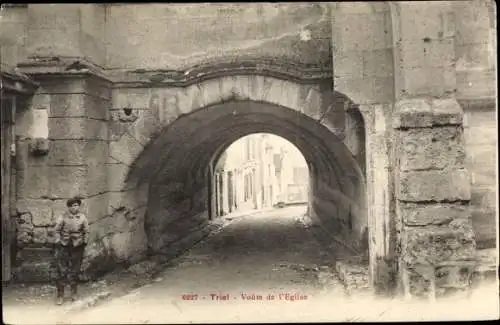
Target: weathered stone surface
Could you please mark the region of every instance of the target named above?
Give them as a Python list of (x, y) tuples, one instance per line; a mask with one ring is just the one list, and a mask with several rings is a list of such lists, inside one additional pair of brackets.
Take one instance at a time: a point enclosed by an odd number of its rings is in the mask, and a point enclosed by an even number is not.
[(89, 165), (87, 168), (88, 177), (87, 175), (87, 188), (86, 195), (91, 196), (106, 192), (108, 191), (108, 178), (107, 169), (105, 163), (100, 165)]
[(438, 128), (419, 128), (402, 131), (399, 136), (401, 140), (401, 150), (398, 155), (400, 159), (400, 169), (404, 171), (428, 169), (443, 169), (452, 166), (456, 168), (463, 168), (465, 163), (465, 148), (462, 139), (463, 136), (462, 131), (459, 127), (440, 127)]
[(201, 93), (200, 94), (200, 100), (199, 104), (203, 106), (207, 106), (218, 102), (222, 99), (221, 88), (222, 79), (212, 79), (211, 80), (207, 80), (201, 83), (200, 86)]
[(340, 279), (343, 283), (348, 293), (357, 293), (360, 291), (368, 291), (372, 289), (369, 283), (369, 274), (368, 265), (364, 264), (360, 262), (356, 263), (348, 261), (337, 261), (335, 264), (335, 268), (338, 273)]
[(298, 110), (302, 112), (308, 116), (314, 119), (319, 119), (321, 114), (320, 115), (322, 102), (321, 94), (318, 90), (313, 87), (311, 87), (307, 92), (306, 96), (299, 104)]
[(463, 115), (464, 113), (459, 103), (454, 99), (432, 99), (433, 119), (433, 125), (461, 125), (463, 121)]
[(446, 201), (469, 200), (471, 195), (471, 189), (468, 169), (453, 169), (451, 170), (434, 170), (422, 171), (404, 172), (400, 173), (399, 186), (397, 198), (402, 201), (411, 201), (415, 202), (424, 201)]
[(32, 221), (32, 216), (29, 212), (27, 213), (22, 213), (15, 219), (16, 223), (16, 240), (19, 245), (24, 245), (29, 244), (33, 242), (33, 237), (34, 227)]
[(436, 264), (447, 261), (460, 260), (469, 260), (473, 258), (475, 250), (474, 236), (470, 221), (461, 222), (453, 221), (448, 227), (431, 226), (427, 226), (423, 228), (405, 228), (402, 241), (402, 258), (404, 262), (410, 265), (423, 265)]
[(114, 214), (105, 216), (92, 223), (91, 227), (95, 230), (95, 232), (99, 238), (116, 233), (124, 232), (128, 232), (130, 229), (130, 221), (126, 217), (127, 210), (119, 212), (115, 212)]
[(108, 212), (111, 213), (115, 210), (121, 207), (124, 207), (131, 211), (132, 211), (140, 207), (146, 206), (148, 199), (148, 187), (140, 187), (142, 188), (137, 188), (119, 192), (109, 192), (109, 208)]
[[(136, 121), (131, 124), (128, 128), (128, 132), (144, 146), (150, 142), (151, 138), (154, 133), (156, 129), (156, 125), (160, 122), (155, 120), (156, 118), (150, 110), (137, 110), (137, 115), (138, 117)], [(166, 125), (167, 123), (163, 124)]]
[(136, 186), (134, 184), (130, 184), (126, 182), (126, 178), (128, 173), (129, 173), (130, 167), (124, 164), (120, 163), (110, 163), (106, 165), (108, 173), (108, 187), (109, 191), (121, 191), (130, 189)]
[(86, 117), (85, 97), (89, 95), (82, 94), (81, 93), (77, 94), (50, 94), (50, 117)]
[(393, 126), (394, 128), (407, 127), (428, 127), (432, 126), (432, 108), (430, 104), (427, 100), (421, 99), (413, 99), (411, 100), (402, 100), (396, 103), (394, 110)]
[(395, 106), (393, 121), (393, 128), (407, 128), (430, 127), (434, 125), (461, 125), (463, 120), (463, 111), (458, 102), (454, 99), (435, 99), (431, 100), (421, 99), (405, 99), (397, 102)]
[(251, 77), (249, 83), (249, 88), (250, 92), (249, 97), (250, 100), (257, 101), (262, 100), (262, 97), (265, 91), (265, 78), (266, 77), (257, 75)]
[(46, 282), (51, 281), (54, 277), (55, 273), (51, 262), (39, 262), (37, 263), (23, 263), (22, 266), (14, 270), (14, 277), (17, 282), (24, 283), (35, 283)]
[(87, 246), (85, 250), (84, 257), (82, 264), (82, 268), (83, 274), (85, 278), (94, 278), (96, 274), (108, 271), (115, 267), (115, 262), (109, 249), (102, 240), (97, 240), (93, 239)]
[(141, 225), (131, 230), (130, 252), (130, 256), (129, 261), (133, 262), (133, 263), (145, 257), (148, 247), (148, 243), (146, 234), (144, 226), (141, 223)]
[(23, 173), (22, 181), (18, 182), (18, 193), (19, 197), (28, 198), (40, 198), (47, 197), (49, 194), (50, 184), (52, 184), (53, 180), (49, 180), (49, 176), (48, 178), (50, 167), (45, 165), (46, 166), (31, 166), (27, 169), (25, 174)]
[(53, 140), (68, 140), (72, 139), (76, 140), (83, 139), (89, 139), (108, 140), (108, 130), (106, 121), (78, 117), (58, 118), (49, 118), (49, 138)]
[(183, 114), (187, 114), (195, 109), (200, 107), (200, 101), (201, 95), (200, 97), (201, 91), (199, 85), (195, 84), (183, 89), (178, 90), (177, 95), (177, 99), (178, 107), (182, 115)]
[(43, 244), (47, 243), (48, 239), (47, 227), (35, 227), (33, 233), (33, 242), (36, 244)]
[(386, 48), (384, 49), (379, 49), (371, 51), (362, 52), (362, 78), (370, 77), (374, 76), (383, 78), (392, 77), (394, 72), (393, 59), (393, 48)]
[(51, 197), (58, 198), (69, 198), (78, 195), (86, 196), (87, 192), (87, 184), (88, 168), (85, 166), (56, 166), (49, 169), (50, 186), (48, 186)]
[(152, 235), (157, 234), (161, 234), (162, 240), (165, 243), (173, 242), (182, 239), (183, 236), (207, 221), (206, 217), (203, 215), (195, 215), (190, 217), (182, 216), (174, 221), (169, 223), (168, 224), (159, 220), (154, 223), (159, 227), (148, 228), (148, 234)]
[(61, 165), (65, 166), (70, 165), (89, 165), (101, 163), (105, 163), (107, 161), (108, 151), (108, 144), (106, 141), (96, 140), (52, 140), (51, 149), (49, 153), (49, 164), (53, 166), (57, 165)]
[[(300, 29), (310, 24), (318, 25), (320, 21), (326, 23), (322, 6), (318, 4), (295, 5), (277, 4), (276, 7), (264, 4), (260, 14), (254, 5), (246, 5), (236, 10), (222, 13), (222, 9), (216, 4), (203, 9), (184, 6), (166, 10), (162, 4), (152, 6), (134, 6), (136, 15), (130, 15), (130, 9), (117, 6), (110, 7), (108, 25), (111, 32), (109, 36), (113, 41), (108, 50), (108, 64), (113, 68), (153, 69), (162, 66), (176, 68), (197, 63), (207, 58), (213, 59), (238, 56), (255, 55), (291, 60), (301, 57), (307, 62), (316, 62), (323, 59), (329, 39), (325, 30), (319, 30), (313, 34), (314, 42), (299, 42)], [(157, 21), (160, 30), (168, 30), (172, 32), (161, 34), (160, 40), (145, 29), (144, 19)], [(148, 47), (148, 51), (140, 53), (127, 42), (133, 38), (138, 48)], [(184, 17), (183, 22), (186, 27), (179, 29), (177, 24), (173, 22), (180, 16)], [(284, 17), (290, 17), (289, 15), (296, 17), (293, 23)], [(129, 32), (127, 26), (134, 26), (133, 32)], [(128, 17), (125, 22), (118, 18), (124, 16)], [(199, 15), (205, 17), (200, 23)], [(158, 12), (163, 12), (160, 18)], [(288, 36), (295, 34), (296, 38)], [(221, 19), (222, 15), (227, 19)]]
[[(92, 95), (85, 95), (84, 100), (84, 105), (86, 113), (86, 116), (90, 118), (95, 119), (109, 120), (109, 111), (111, 107), (111, 100), (103, 98), (98, 96)], [(109, 99), (109, 94), (108, 97)]]
[(31, 214), (32, 216), (32, 221), (35, 226), (49, 226), (53, 225), (55, 221), (53, 217), (52, 208), (52, 200), (39, 200), (27, 199), (22, 203), (19, 204), (25, 205)]
[(455, 62), (454, 44), (453, 39), (443, 39), (435, 42), (423, 42), (419, 41), (401, 42), (398, 48), (400, 51), (401, 61), (404, 66), (409, 68), (430, 67), (439, 68), (452, 66)]
[[(193, 246), (194, 245), (201, 240), (211, 232), (213, 228), (209, 226), (204, 226), (206, 227), (201, 227), (191, 232), (186, 234), (179, 240), (172, 243), (169, 243), (165, 246), (160, 245), (157, 247), (151, 247), (154, 249), (158, 249), (158, 252), (161, 252), (165, 254), (167, 259), (177, 256)], [(153, 244), (162, 244), (158, 242)], [(152, 245), (149, 242), (148, 245)]]
[(46, 243), (49, 244), (54, 244), (55, 242), (56, 237), (55, 236), (55, 232), (53, 227), (48, 227), (47, 230), (47, 238)]
[(342, 10), (334, 13), (334, 17), (332, 29), (333, 43), (338, 51), (351, 51), (355, 50), (360, 51), (372, 50), (388, 48), (392, 46), (391, 33), (386, 32), (390, 25), (390, 15), (387, 11), (373, 12), (369, 14), (361, 13), (352, 14), (354, 13), (344, 14)]
[(85, 80), (83, 78), (67, 79), (63, 82), (61, 82), (61, 79), (53, 78), (55, 79), (48, 79), (43, 81), (43, 87), (38, 91), (42, 94), (48, 94), (52, 96), (52, 94), (58, 94), (62, 95), (87, 93), (86, 84)]
[(86, 140), (53, 140), (51, 144), (51, 149), (49, 155), (49, 163), (54, 166), (55, 165), (81, 165), (85, 164), (87, 156), (85, 152)]
[(466, 289), (470, 284), (470, 280), (474, 270), (475, 262), (460, 262), (458, 263), (453, 263), (453, 265), (441, 266), (436, 268), (435, 272), (436, 280), (436, 287), (444, 289), (448, 289), (452, 288), (459, 289)]
[(335, 80), (335, 89), (340, 92), (347, 95), (353, 101), (358, 104), (371, 104), (390, 103), (394, 97), (394, 77), (382, 77), (374, 76), (370, 78), (353, 79), (355, 78), (339, 78)]
[(130, 258), (134, 252), (137, 248), (133, 247), (131, 243), (134, 233), (128, 232), (122, 233), (115, 233), (109, 236), (110, 243), (110, 247), (112, 251), (113, 257), (118, 261), (124, 261)]
[(56, 200), (52, 200), (52, 208), (54, 219), (56, 219), (60, 217), (61, 215), (67, 211), (68, 211), (68, 209), (66, 205), (66, 199), (54, 199)]
[(471, 215), (468, 206), (452, 205), (422, 205), (400, 204), (399, 209), (403, 223), (408, 226), (444, 225), (448, 225), (454, 220), (461, 219), (466, 220), (470, 219)]
[(108, 159), (109, 151), (109, 144), (107, 141), (95, 140), (87, 140), (86, 145), (84, 149), (85, 154), (87, 155), (86, 160), (86, 164), (90, 166), (97, 165), (101, 165), (107, 163)]
[(143, 145), (136, 139), (128, 133), (124, 133), (118, 141), (114, 141), (110, 143), (109, 153), (110, 157), (111, 157), (118, 161), (128, 165), (132, 164), (134, 161), (144, 149)]
[(125, 218), (129, 221), (128, 225), (130, 231), (135, 231), (139, 228), (141, 228), (145, 229), (145, 227), (144, 222), (147, 209), (147, 208), (148, 207), (144, 206), (128, 212), (129, 213), (125, 214)]
[(271, 103), (284, 106), (282, 105), (283, 97), (286, 93), (284, 92), (285, 82), (281, 80), (267, 77), (265, 77), (264, 82), (265, 88), (264, 93), (263, 100)]
[(89, 223), (91, 223), (97, 220), (106, 216), (108, 211), (109, 197), (108, 198), (109, 193), (104, 193), (92, 196), (88, 198), (83, 201), (84, 206), (82, 206), (82, 210), (86, 212)]
[(158, 266), (158, 263), (157, 263), (153, 261), (143, 261), (141, 262), (133, 265), (128, 268), (128, 271), (134, 274), (139, 276), (143, 276), (148, 274), (152, 274)]

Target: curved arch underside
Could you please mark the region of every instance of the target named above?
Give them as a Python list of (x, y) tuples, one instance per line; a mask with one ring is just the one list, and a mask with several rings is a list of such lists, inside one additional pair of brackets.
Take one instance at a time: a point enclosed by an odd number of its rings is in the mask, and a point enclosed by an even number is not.
[(361, 236), (366, 227), (366, 218), (364, 198), (364, 177), (358, 163), (344, 143), (333, 133), (313, 119), (297, 111), (273, 104), (248, 100), (233, 100), (202, 108), (181, 117), (167, 127), (145, 148), (143, 153), (136, 160), (129, 176), (131, 182), (148, 182), (150, 187), (147, 213), (145, 223), (150, 248), (159, 251), (181, 238), (183, 231), (188, 231), (206, 223), (208, 219), (211, 179), (213, 169), (218, 159), (228, 146), (241, 137), (254, 133), (270, 133), (283, 137), (295, 145), (302, 153), (310, 168), (311, 199), (309, 211), (329, 232), (345, 241), (350, 246), (359, 247)]

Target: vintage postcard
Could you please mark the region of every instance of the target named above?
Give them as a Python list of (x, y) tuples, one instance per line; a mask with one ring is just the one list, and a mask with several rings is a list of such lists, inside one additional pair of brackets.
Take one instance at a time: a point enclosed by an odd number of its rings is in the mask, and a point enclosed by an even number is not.
[(492, 320), (499, 318), (498, 245), (497, 29), (495, 1), (462, 1), (247, 3), (153, 3), (1, 4), (0, 17), (2, 196), (2, 282), (3, 321), (8, 324), (249, 323)]

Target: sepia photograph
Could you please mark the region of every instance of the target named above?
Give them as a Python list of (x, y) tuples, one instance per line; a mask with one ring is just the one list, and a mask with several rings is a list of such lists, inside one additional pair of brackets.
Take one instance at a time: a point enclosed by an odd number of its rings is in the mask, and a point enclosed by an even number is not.
[(180, 3), (172, 2), (102, 3), (6, 3), (0, 5), (2, 317), (4, 324), (157, 324), (470, 321), (500, 318), (498, 181), (497, 52), (496, 1), (490, 0), (425, 1)]

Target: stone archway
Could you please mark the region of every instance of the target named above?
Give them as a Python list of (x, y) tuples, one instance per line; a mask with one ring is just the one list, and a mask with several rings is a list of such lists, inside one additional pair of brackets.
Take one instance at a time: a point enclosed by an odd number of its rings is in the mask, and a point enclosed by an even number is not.
[(115, 106), (123, 107), (112, 111), (115, 122), (115, 140), (110, 145), (110, 167), (121, 170), (123, 176), (121, 189), (115, 200), (121, 202), (114, 204), (139, 207), (137, 217), (143, 220), (147, 239), (141, 242), (144, 250), (170, 253), (188, 246), (203, 236), (208, 225), (208, 192), (210, 181), (208, 172), (216, 159), (233, 141), (245, 135), (258, 132), (272, 133), (283, 137), (293, 143), (303, 154), (309, 166), (312, 192), (309, 210), (313, 219), (333, 238), (341, 242), (353, 252), (360, 253), (366, 236), (367, 220), (365, 196), (364, 147), (364, 122), (356, 107), (345, 96), (332, 92), (331, 80), (305, 84), (261, 75), (237, 75), (210, 79), (181, 88), (120, 89), (115, 95)]

